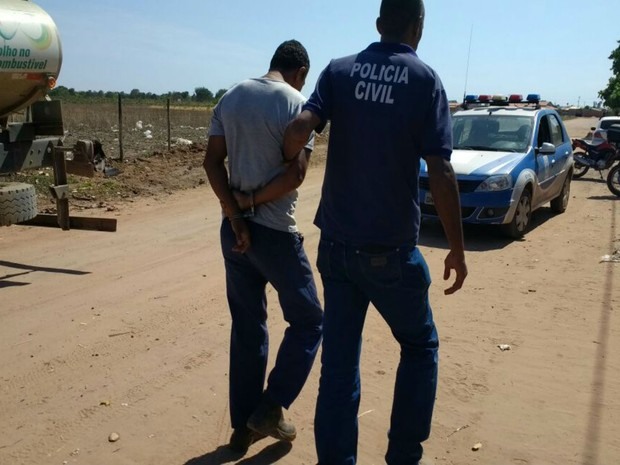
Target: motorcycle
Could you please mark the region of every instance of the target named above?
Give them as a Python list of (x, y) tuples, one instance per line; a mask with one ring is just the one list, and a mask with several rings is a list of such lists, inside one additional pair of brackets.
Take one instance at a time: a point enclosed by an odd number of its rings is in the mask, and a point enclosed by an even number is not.
[(608, 141), (603, 141), (597, 144), (593, 144), (587, 140), (583, 139), (572, 139), (573, 154), (574, 162), (573, 179), (582, 178), (591, 168), (597, 170), (603, 180), (602, 171), (612, 168), (613, 165), (620, 160), (620, 150), (617, 145)]
[(610, 191), (617, 196), (620, 197), (620, 164), (618, 164), (612, 168), (609, 173), (607, 179), (607, 185)]

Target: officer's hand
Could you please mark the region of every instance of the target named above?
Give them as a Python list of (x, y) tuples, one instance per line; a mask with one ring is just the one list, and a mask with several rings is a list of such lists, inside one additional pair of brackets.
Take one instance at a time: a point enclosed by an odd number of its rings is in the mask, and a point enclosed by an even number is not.
[(444, 262), (445, 267), (444, 270), (444, 280), (448, 280), (453, 269), (456, 273), (456, 278), (453, 284), (450, 288), (444, 290), (444, 295), (450, 295), (461, 289), (461, 288), (468, 273), (467, 266), (465, 260), (464, 254), (450, 251)]

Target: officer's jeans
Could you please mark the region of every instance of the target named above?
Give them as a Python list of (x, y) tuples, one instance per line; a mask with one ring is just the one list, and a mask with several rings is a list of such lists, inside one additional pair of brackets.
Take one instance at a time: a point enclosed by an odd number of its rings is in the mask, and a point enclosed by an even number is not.
[(322, 311), (310, 265), (303, 248), (301, 235), (277, 231), (248, 221), (251, 237), (251, 248), (244, 254), (231, 251), (236, 242), (229, 220), (224, 219), (221, 228), (221, 243), (225, 262), (227, 295), (232, 321), (230, 352), (230, 409), (232, 428), (242, 428), (259, 403), (264, 390), (269, 344), (267, 318), (266, 286), (269, 281), (277, 292), (284, 319), (289, 323), (279, 349), (274, 367), (270, 373), (265, 391), (269, 397), (287, 409), (300, 392), (309, 374), (321, 341)]
[(358, 422), (357, 418), (360, 399), (360, 358), (363, 326), (369, 302), (375, 306), (387, 323), (400, 347), (400, 361), (397, 370), (390, 424), (388, 450), (385, 458), (388, 465), (417, 465), (423, 451), (421, 443), (429, 437), (437, 382), (438, 338), (428, 299), (430, 278), (427, 265), (417, 247), (409, 245), (398, 248), (358, 247), (337, 242), (323, 235), (319, 245), (317, 265), (324, 285), (325, 311), (323, 329), (322, 366), (315, 421), (315, 435), (319, 465), (355, 465), (357, 456)]

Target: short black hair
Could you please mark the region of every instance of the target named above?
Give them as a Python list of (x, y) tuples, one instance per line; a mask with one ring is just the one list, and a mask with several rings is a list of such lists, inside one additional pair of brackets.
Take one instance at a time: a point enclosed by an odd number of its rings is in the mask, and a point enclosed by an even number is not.
[(380, 10), (380, 19), (383, 30), (383, 34), (392, 37), (402, 37), (406, 32), (412, 22), (419, 22), (424, 13), (424, 7), (423, 0), (382, 0)]
[(284, 72), (295, 71), (303, 67), (309, 68), (310, 66), (309, 56), (304, 46), (296, 40), (288, 40), (279, 45), (272, 58), (270, 64), (270, 70), (276, 70)]

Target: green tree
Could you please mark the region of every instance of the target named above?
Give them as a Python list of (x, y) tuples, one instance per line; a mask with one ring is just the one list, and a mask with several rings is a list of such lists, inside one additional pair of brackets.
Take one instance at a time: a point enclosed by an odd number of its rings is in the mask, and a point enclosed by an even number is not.
[(208, 89), (204, 87), (199, 87), (195, 88), (194, 100), (197, 102), (209, 102), (213, 101), (214, 97), (213, 93)]
[(70, 93), (68, 88), (62, 85), (55, 88), (50, 92), (50, 97), (60, 98), (66, 97), (71, 94)]
[(139, 99), (137, 98), (143, 98), (144, 96), (144, 94), (138, 89), (133, 89), (130, 91), (129, 98)]
[[(620, 110), (620, 45), (610, 54), (609, 58), (612, 62), (612, 76), (609, 81), (607, 87), (599, 92), (599, 96), (603, 99), (606, 106), (617, 111)], [(620, 44), (620, 40), (617, 42)]]
[(175, 102), (179, 102), (186, 101), (190, 99), (189, 92), (185, 91), (181, 92), (182, 91), (174, 91), (169, 93), (171, 100)]
[(219, 101), (223, 95), (227, 92), (227, 89), (219, 89), (215, 95), (215, 101)]

